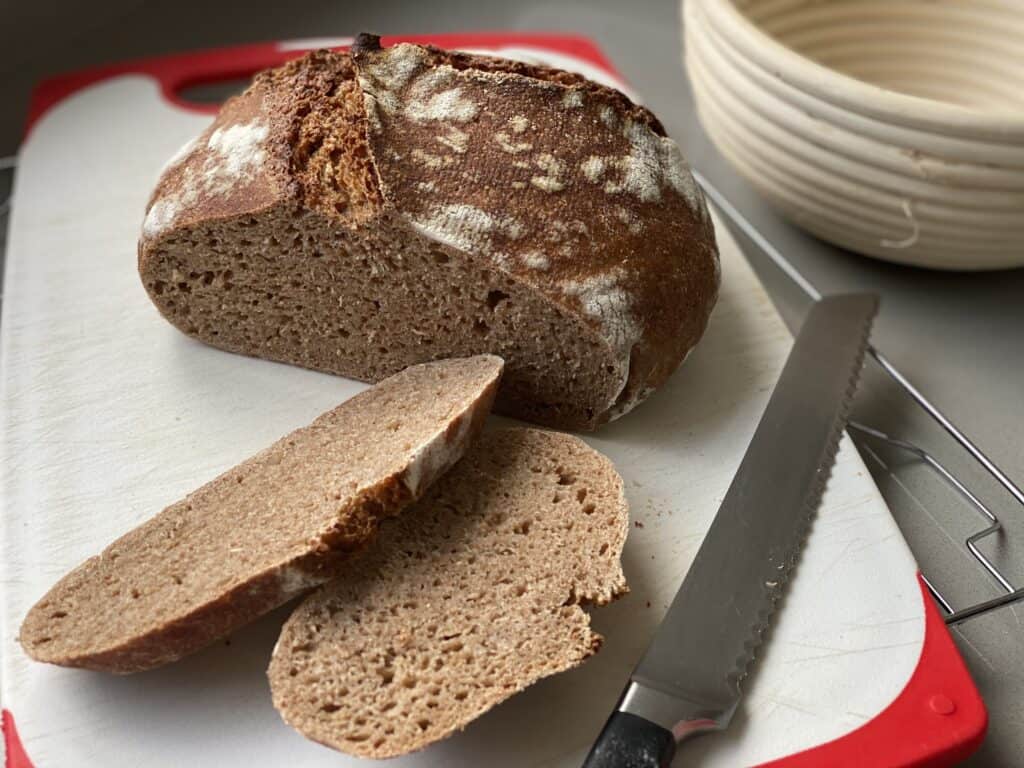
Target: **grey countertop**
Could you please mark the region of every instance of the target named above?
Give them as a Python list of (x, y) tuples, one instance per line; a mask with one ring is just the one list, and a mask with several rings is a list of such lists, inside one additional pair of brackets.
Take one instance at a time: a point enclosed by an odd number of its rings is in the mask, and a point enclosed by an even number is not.
[[(869, 290), (882, 295), (883, 307), (874, 336), (875, 344), (1012, 477), (1024, 482), (1024, 457), (1019, 436), (1024, 417), (1024, 270), (981, 274), (935, 273), (885, 264), (834, 249), (799, 232), (772, 213), (729, 170), (699, 129), (681, 67), (679, 10), (674, 0), (655, 2), (556, 0), (488, 4), (482, 0), (437, 0), (430, 2), (306, 0), (298, 11), (292, 4), (232, 0), (215, 4), (183, 0), (172, 4), (147, 4), (137, 0), (113, 0), (100, 4), (39, 0), (7, 7), (0, 35), (0, 96), (7, 107), (0, 121), (0, 156), (16, 153), (32, 83), (46, 75), (132, 57), (254, 41), (350, 34), (361, 30), (400, 33), (495, 29), (565, 30), (594, 37), (683, 147), (693, 165), (703, 171), (821, 292)], [(998, 593), (969, 557), (961, 542), (978, 524), (972, 510), (917, 463), (872, 443), (860, 448), (926, 574), (959, 605)], [(1024, 764), (1024, 609), (1024, 605), (970, 621), (953, 632), (991, 711), (990, 732), (979, 752), (965, 764), (973, 766), (1008, 766)], [(1006, 522), (1006, 536), (986, 549), (1018, 584), (1024, 584), (1024, 512), (971, 463), (957, 447), (880, 374), (870, 374), (857, 404), (856, 419), (924, 444), (980, 494)], [(753, 259), (787, 322), (798, 325), (807, 299), (769, 263)]]

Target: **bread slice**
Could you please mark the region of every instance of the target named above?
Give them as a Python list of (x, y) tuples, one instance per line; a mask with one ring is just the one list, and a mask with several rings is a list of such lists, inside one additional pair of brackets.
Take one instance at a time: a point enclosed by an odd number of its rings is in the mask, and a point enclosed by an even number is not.
[(603, 604), (627, 591), (619, 560), (629, 526), (622, 482), (609, 460), (572, 436), (529, 429), (488, 429), (458, 465), (437, 483), (419, 503), (400, 518), (385, 522), (374, 546), (348, 564), (339, 577), (304, 600), (285, 624), (268, 669), (274, 703), (286, 721), (308, 738), (355, 756), (382, 758), (409, 753), (448, 736), (505, 699), (543, 677), (574, 667), (597, 651), (602, 638), (591, 630), (583, 603)]
[(202, 647), (303, 592), (328, 580), (344, 559), (374, 536), (380, 520), (394, 514), (418, 497), (463, 454), (490, 411), (503, 363), (492, 355), (421, 365), (401, 372), (317, 418), (159, 513), (65, 576), (30, 611), (22, 624), (19, 641), (28, 654), (39, 661), (118, 673), (136, 672), (170, 662)]
[(701, 336), (717, 296), (719, 272), (712, 220), (683, 158), (654, 115), (618, 92), (568, 72), (407, 44), (383, 49), (369, 36), (350, 54), (321, 51), (259, 76), (244, 94), (226, 103), (212, 125), (169, 164), (152, 196), (139, 245), (140, 278), (159, 311), (180, 330), (215, 347), (374, 382), (418, 361), (490, 352), (507, 363), (496, 407), (501, 412), (562, 429), (591, 429), (629, 410), (666, 380)]

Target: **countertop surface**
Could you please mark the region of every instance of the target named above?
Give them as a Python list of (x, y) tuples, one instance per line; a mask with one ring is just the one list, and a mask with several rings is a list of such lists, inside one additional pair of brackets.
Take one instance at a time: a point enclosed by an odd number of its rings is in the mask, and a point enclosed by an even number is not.
[[(555, 1), (493, 4), (457, 0), (422, 3), (307, 0), (298, 12), (291, 4), (250, 2), (146, 4), (138, 0), (112, 0), (99, 6), (57, 0), (40, 0), (7, 8), (0, 36), (0, 95), (6, 108), (0, 120), (0, 157), (15, 154), (33, 81), (51, 74), (141, 56), (265, 40), (346, 35), (361, 31), (414, 33), (496, 29), (557, 30), (582, 33), (594, 38), (680, 143), (686, 155), (821, 292), (872, 290), (882, 296), (882, 309), (874, 335), (875, 344), (1012, 478), (1024, 483), (1024, 457), (1019, 436), (1024, 420), (1024, 270), (977, 274), (936, 273), (889, 265), (835, 249), (799, 232), (775, 215), (731, 172), (700, 130), (682, 69), (679, 10), (675, 2)], [(996, 586), (966, 552), (962, 539), (982, 526), (975, 512), (938, 478), (907, 455), (874, 443), (858, 445), (926, 574), (958, 606), (998, 594)], [(991, 720), (988, 738), (967, 766), (1019, 766), (1024, 749), (1024, 612), (1023, 604), (958, 625), (953, 633), (988, 704)], [(1016, 584), (1024, 584), (1024, 512), (883, 376), (870, 370), (853, 418), (927, 447), (1001, 516), (1006, 528), (1003, 538), (983, 545), (986, 552)], [(790, 327), (798, 326), (808, 299), (770, 263), (747, 251)], [(0, 199), (9, 190), (9, 180), (0, 176)]]

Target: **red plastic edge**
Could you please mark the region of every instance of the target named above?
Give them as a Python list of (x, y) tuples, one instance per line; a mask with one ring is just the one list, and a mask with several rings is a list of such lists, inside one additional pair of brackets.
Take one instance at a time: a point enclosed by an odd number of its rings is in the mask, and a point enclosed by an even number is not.
[(796, 754), (763, 764), (758, 768), (860, 768), (864, 766), (886, 766), (890, 768), (936, 768), (955, 764), (971, 755), (983, 741), (988, 722), (987, 710), (949, 633), (919, 574), (919, 580), (925, 612), (925, 635), (920, 658), (908, 683), (888, 707), (863, 726), (838, 739)]
[[(278, 65), (304, 54), (307, 49), (284, 49), (276, 42), (190, 52), (160, 57), (146, 58), (56, 76), (38, 83), (32, 93), (25, 130), (26, 137), (33, 127), (50, 108), (79, 90), (106, 79), (118, 76), (136, 74), (151, 76), (159, 82), (164, 98), (169, 102), (189, 111), (214, 114), (219, 105), (200, 105), (182, 100), (177, 93), (183, 88), (200, 83), (220, 81), (250, 76), (259, 70)], [(386, 46), (401, 42), (429, 43), (443, 47), (485, 47), (516, 45), (531, 46), (576, 56), (596, 65), (618, 76), (617, 72), (593, 42), (584, 37), (547, 33), (478, 32), (434, 35), (384, 36), (381, 40)]]
[(5, 709), (2, 712), (2, 727), (5, 749), (5, 768), (34, 768), (24, 749), (17, 732), (13, 716), (9, 710)]

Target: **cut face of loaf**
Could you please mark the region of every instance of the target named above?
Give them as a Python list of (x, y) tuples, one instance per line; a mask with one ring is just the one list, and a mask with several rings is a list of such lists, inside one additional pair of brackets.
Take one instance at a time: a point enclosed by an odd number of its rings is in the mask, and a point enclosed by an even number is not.
[(153, 195), (139, 246), (139, 271), (146, 289), (162, 315), (184, 332), (216, 347), (374, 382), (417, 361), (490, 352), (507, 361), (496, 407), (520, 418), (566, 429), (590, 429), (627, 411), (664, 382), (700, 338), (718, 292), (718, 259), (708, 210), (677, 147), (652, 114), (615, 91), (566, 72), (406, 44), (382, 49), (367, 39), (351, 55), (319, 52), (259, 76), (244, 94), (228, 102), (210, 128), (169, 163)]
[(331, 577), (342, 561), (374, 536), (380, 520), (394, 514), (420, 496), (435, 479), (459, 459), (483, 423), (495, 395), (503, 364), (497, 357), (483, 356), (417, 366), (395, 375), (328, 412), (159, 513), (65, 576), (30, 610), (21, 627), (19, 642), (28, 654), (39, 661), (118, 673), (136, 672), (168, 663), (204, 646)]
[(399, 519), (386, 521), (374, 546), (350, 562), (338, 578), (303, 601), (286, 623), (268, 668), (274, 703), (288, 723), (310, 739), (356, 756), (382, 758), (409, 753), (450, 735), (497, 704), (541, 678), (576, 666), (597, 651), (601, 638), (592, 631), (581, 603), (603, 604), (627, 591), (619, 560), (629, 526), (622, 481), (608, 460), (572, 436), (529, 429), (487, 429), (460, 463)]

